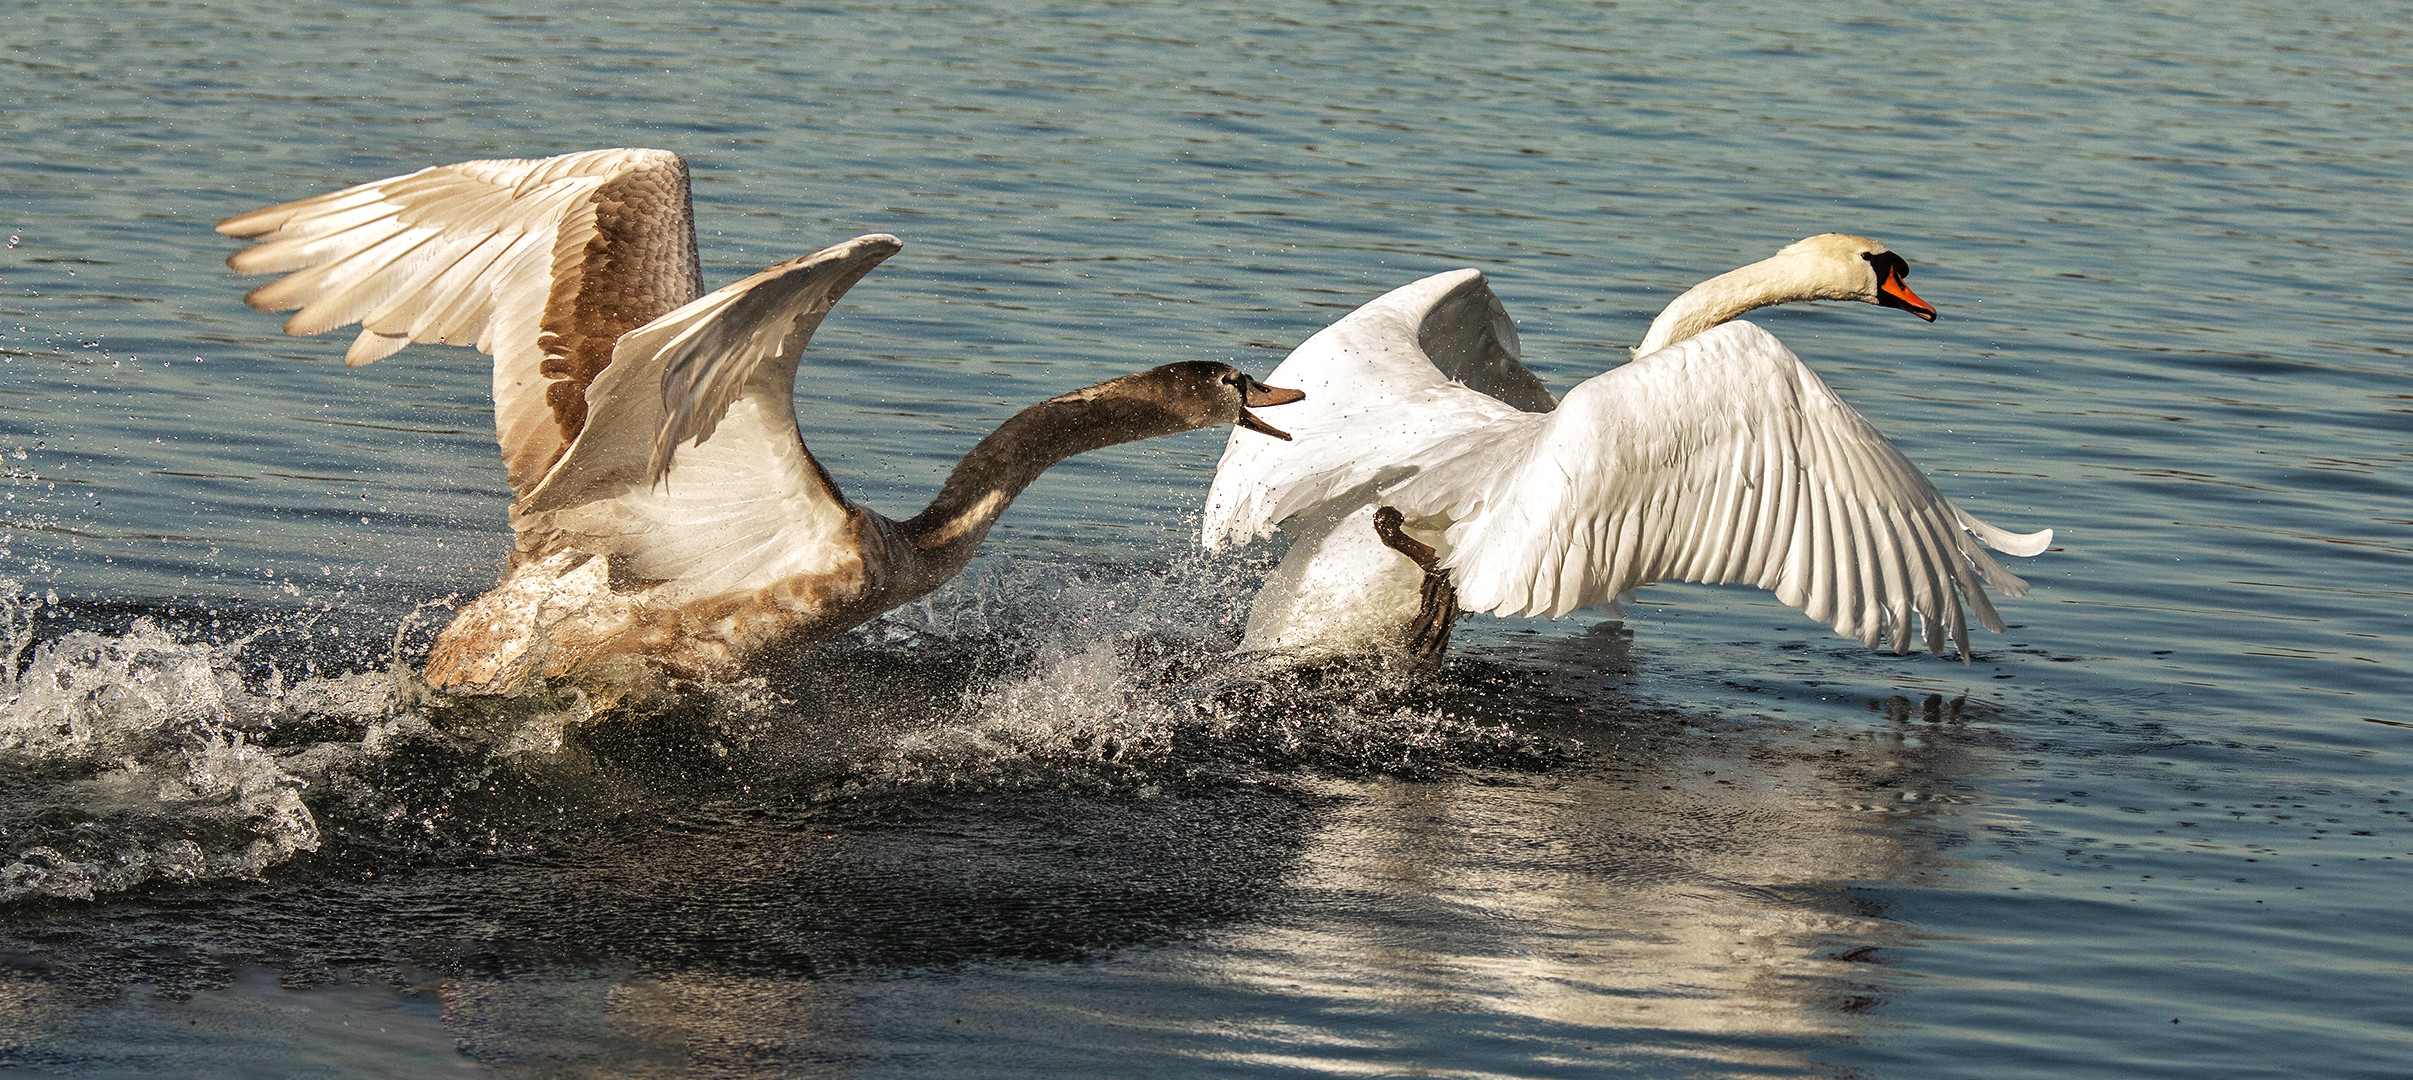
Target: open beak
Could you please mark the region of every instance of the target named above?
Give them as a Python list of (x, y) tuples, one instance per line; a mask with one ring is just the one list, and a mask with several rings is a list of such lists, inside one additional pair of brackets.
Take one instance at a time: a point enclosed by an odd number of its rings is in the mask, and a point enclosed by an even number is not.
[(1881, 306), (1898, 308), (1909, 311), (1926, 321), (1936, 320), (1936, 310), (1909, 289), (1898, 272), (1889, 268), (1883, 273), (1878, 290), (1880, 294), (1877, 302)]
[(1235, 422), (1237, 426), (1286, 441), (1292, 440), (1292, 436), (1265, 423), (1249, 412), (1248, 408), (1270, 407), (1295, 402), (1306, 398), (1304, 392), (1293, 389), (1271, 387), (1247, 377), (1243, 395), (1243, 408)]

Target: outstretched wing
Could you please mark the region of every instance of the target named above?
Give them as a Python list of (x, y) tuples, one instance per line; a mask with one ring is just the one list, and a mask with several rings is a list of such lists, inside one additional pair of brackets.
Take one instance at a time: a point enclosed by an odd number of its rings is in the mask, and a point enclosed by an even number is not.
[(347, 364), (370, 364), (415, 341), (473, 345), (493, 355), (498, 440), (515, 493), (532, 490), (586, 423), (586, 388), (611, 360), (618, 338), (701, 293), (686, 166), (674, 153), (643, 149), (605, 149), (534, 160), (484, 160), (437, 167), (231, 217), (216, 226), (222, 234), (258, 241), (227, 259), (237, 273), (288, 275), (248, 293), (246, 302), (263, 311), (297, 310), (285, 332), (308, 336), (356, 322), (363, 328), (345, 356)]
[(800, 441), (794, 408), (795, 381), (803, 351), (825, 315), (852, 285), (902, 246), (894, 236), (873, 233), (770, 268), (675, 310), (623, 336), (610, 364), (587, 390), (588, 421), (558, 465), (513, 508), (522, 555), (541, 556), (565, 546), (621, 557), (614, 569), (646, 580), (675, 580), (698, 596), (727, 590), (757, 577), (773, 579), (853, 556), (847, 501)]
[(1371, 481), (1387, 481), (1416, 466), (1436, 444), (1503, 419), (1551, 410), (1555, 404), (1547, 389), (1520, 363), (1516, 329), (1479, 270), (1463, 269), (1421, 279), (1378, 297), (1306, 340), (1266, 377), (1270, 383), (1304, 391), (1304, 400), (1284, 406), (1281, 423), (1295, 438), (1288, 442), (1234, 434), (1225, 448), (1207, 503), (1201, 538), (1210, 551), (1270, 534), (1282, 520)]
[(1871, 647), (1911, 648), (1913, 613), (1923, 622), (1925, 647), (1940, 654), (1946, 637), (1967, 657), (1964, 600), (1989, 630), (2004, 628), (1983, 587), (2019, 596), (2027, 586), (1986, 554), (1982, 545), (2025, 557), (2045, 550), (2052, 531), (2017, 536), (1983, 523), (1945, 499), (1912, 464), (1773, 336), (1746, 321), (1726, 324), (1578, 385), (1548, 416), (1515, 417), (1455, 436), (1432, 449), (1432, 461), (1385, 495), (1410, 516), (1450, 519), (1440, 551), (1464, 607), (1504, 615), (1561, 615), (1582, 605), (1605, 605), (1634, 586), (1665, 580), (1751, 583)]

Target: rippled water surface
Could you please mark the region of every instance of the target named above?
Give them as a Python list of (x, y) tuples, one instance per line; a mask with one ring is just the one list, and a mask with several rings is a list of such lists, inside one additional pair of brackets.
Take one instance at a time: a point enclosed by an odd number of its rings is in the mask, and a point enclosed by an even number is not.
[[(2413, 236), (2413, 33), (2397, 5), (1808, 5), (1225, 6), (1144, 2), (1093, 6), (706, 6), (616, 14), (552, 5), (9, 4), (0, 9), (0, 570), (10, 662), (0, 732), (0, 1065), (74, 1075), (1210, 1075), (2085, 1077), (2413, 1074), (2408, 614), (2413, 612)], [(639, 725), (503, 717), (480, 743), (402, 705), (390, 665), (424, 648), (441, 599), (491, 584), (507, 543), (482, 356), (424, 345), (362, 370), (244, 306), (212, 223), (229, 214), (431, 164), (619, 145), (665, 146), (692, 161), (702, 253), (714, 284), (864, 231), (907, 241), (822, 327), (799, 388), (807, 442), (865, 504), (910, 513), (979, 433), (1029, 400), (1170, 359), (1230, 359), (1262, 374), (1312, 331), (1395, 284), (1479, 265), (1520, 323), (1528, 363), (1559, 390), (1615, 362), (1676, 290), (1822, 230), (1874, 235), (1908, 258), (1935, 325), (1866, 307), (1798, 305), (1755, 314), (1975, 514), (2058, 537), (1971, 663), (1868, 653), (1749, 591), (1654, 587), (1622, 622), (1469, 620), (1442, 674), (1266, 673), (1227, 656), (1266, 552), (1208, 559), (1192, 539), (1222, 435), (1202, 432), (1076, 458), (1029, 491), (957, 584), (783, 668)]]

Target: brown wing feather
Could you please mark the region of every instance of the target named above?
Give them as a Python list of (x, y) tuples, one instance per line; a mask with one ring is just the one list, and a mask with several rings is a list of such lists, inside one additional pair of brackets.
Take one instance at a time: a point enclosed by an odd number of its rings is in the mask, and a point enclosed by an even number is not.
[(516, 493), (531, 491), (584, 427), (587, 388), (608, 364), (618, 337), (702, 294), (686, 166), (674, 153), (614, 148), (536, 159), (482, 160), (427, 169), (229, 218), (218, 231), (259, 242), (228, 260), (237, 272), (288, 274), (246, 298), (262, 310), (302, 309), (286, 328), (304, 336), (354, 322), (364, 326), (346, 361), (371, 363), (413, 341), (472, 344), (493, 355), (497, 438)]
[[(546, 355), (539, 371), (555, 381), (545, 389), (562, 441), (545, 464), (549, 467), (582, 430), (587, 414), (586, 390), (612, 359), (614, 345), (623, 334), (662, 316), (701, 294), (700, 272), (692, 272), (685, 281), (671, 281), (651, 268), (675, 265), (698, 268), (689, 179), (684, 163), (672, 156), (668, 167), (631, 170), (597, 189), (592, 201), (593, 233), (579, 251), (559, 260), (542, 327)], [(659, 212), (668, 205), (680, 208), (674, 220)]]

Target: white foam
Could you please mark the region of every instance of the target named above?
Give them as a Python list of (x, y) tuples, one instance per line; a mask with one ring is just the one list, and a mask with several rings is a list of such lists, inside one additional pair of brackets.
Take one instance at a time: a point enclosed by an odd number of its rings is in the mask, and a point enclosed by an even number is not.
[[(301, 798), (304, 785), (245, 729), (290, 708), (281, 676), (262, 693), (245, 689), (234, 661), (249, 639), (224, 645), (184, 641), (147, 619), (138, 619), (120, 635), (78, 630), (35, 645), (34, 622), (49, 601), (22, 597), (16, 582), (0, 581), (0, 632), (6, 635), (0, 665), (0, 765), (33, 782), (6, 801), (10, 825), (0, 843), (0, 901), (36, 896), (89, 899), (157, 880), (182, 881), (251, 877), (320, 845), (319, 827)], [(314, 680), (302, 697), (359, 698), (362, 690), (338, 685), (342, 680)]]
[(1374, 667), (1320, 673), (1310, 689), (1287, 672), (1234, 654), (1255, 574), (1233, 560), (1190, 554), (1151, 570), (1087, 568), (985, 559), (930, 601), (888, 613), (861, 636), (874, 647), (1018, 651), (1011, 673), (974, 679), (959, 705), (921, 729), (901, 732), (860, 772), (873, 783), (960, 788), (1036, 787), (1141, 789), (1232, 759), (1380, 771), (1444, 767), (1465, 752), (1490, 754), (1519, 740), (1503, 727), (1468, 724), (1395, 699), (1412, 681), (1402, 669)]

